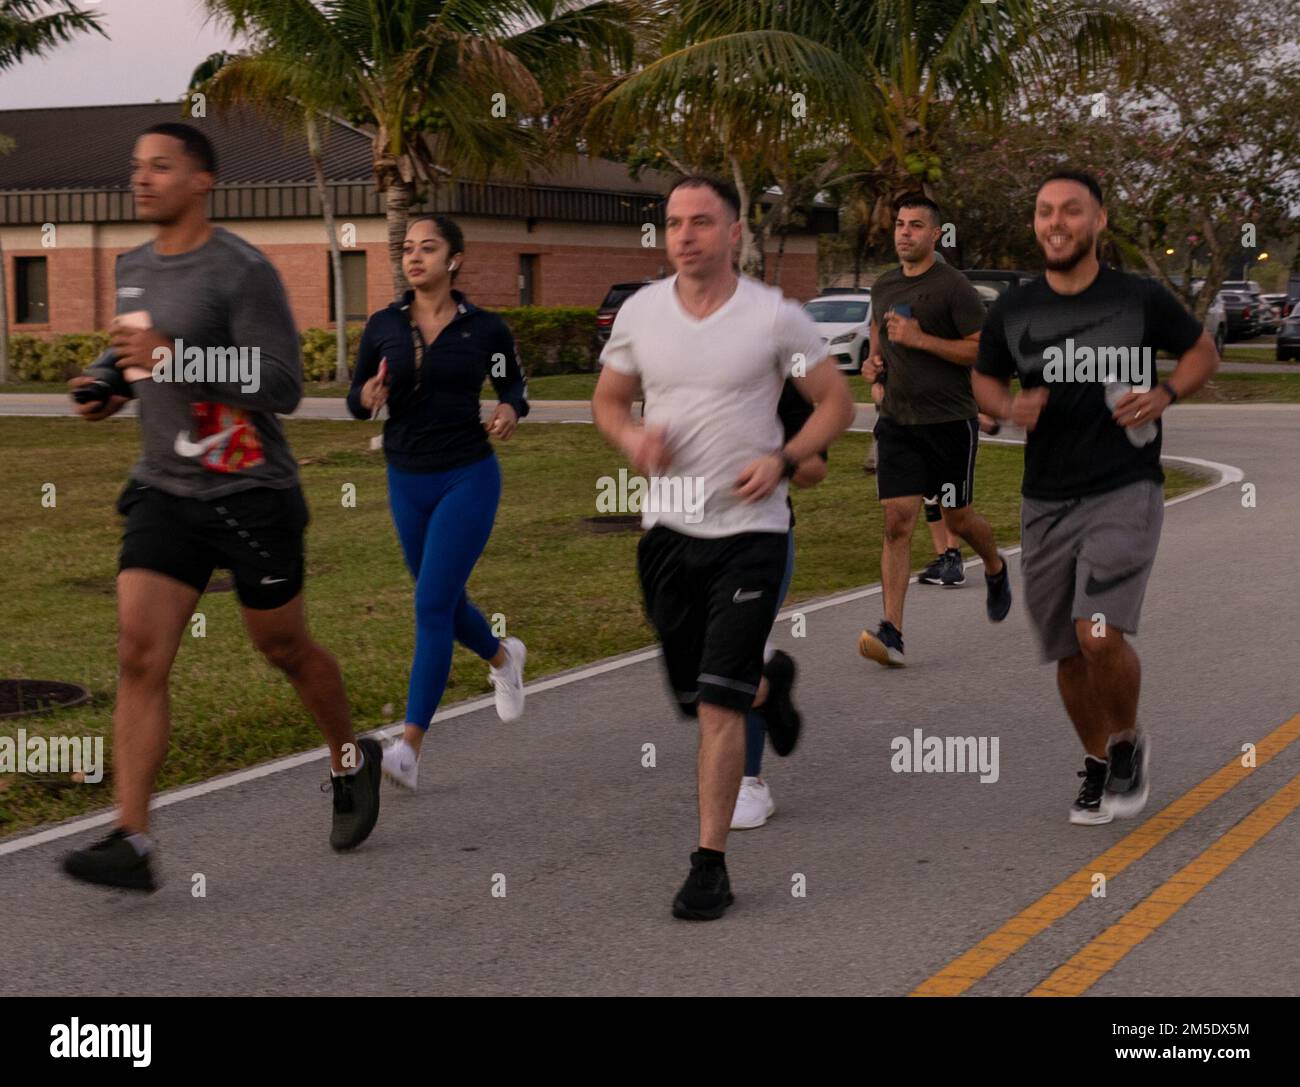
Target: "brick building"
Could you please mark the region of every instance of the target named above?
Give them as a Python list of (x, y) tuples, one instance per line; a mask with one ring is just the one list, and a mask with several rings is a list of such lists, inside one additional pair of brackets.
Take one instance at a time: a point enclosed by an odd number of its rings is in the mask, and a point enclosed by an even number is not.
[[(45, 335), (103, 330), (114, 312), (113, 268), (116, 255), (149, 239), (151, 227), (135, 221), (129, 185), (129, 159), (136, 135), (154, 123), (179, 119), (176, 103), (0, 111), (0, 131), (14, 141), (14, 149), (0, 158), (0, 239), (4, 254), (10, 331)], [(481, 306), (598, 305), (611, 283), (667, 274), (664, 249), (642, 247), (642, 226), (652, 222), (662, 229), (662, 198), (673, 177), (647, 170), (634, 182), (621, 164), (571, 155), (554, 168), (521, 181), (447, 182), (421, 210), (447, 212), (463, 226), (467, 253), (456, 285)], [(208, 134), (217, 152), (219, 177), (211, 199), (211, 218), (265, 251), (279, 270), (300, 328), (333, 326), (333, 293), (328, 248), (304, 138), (252, 112), (239, 111), (190, 120)], [(352, 224), (355, 244), (344, 250), (346, 319), (361, 320), (393, 298), (382, 196), (373, 189), (371, 139), (365, 131), (333, 121), (322, 132), (325, 171), (339, 224)], [(779, 280), (785, 293), (802, 301), (814, 296), (818, 286), (816, 233), (836, 230), (836, 210), (819, 206), (807, 212), (808, 228), (786, 236)], [(767, 261), (771, 280), (777, 264), (774, 245)]]

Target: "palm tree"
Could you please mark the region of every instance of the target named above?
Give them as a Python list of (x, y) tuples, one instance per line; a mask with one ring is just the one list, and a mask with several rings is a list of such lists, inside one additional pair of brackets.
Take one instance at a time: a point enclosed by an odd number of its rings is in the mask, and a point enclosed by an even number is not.
[[(769, 220), (787, 221), (796, 196), (807, 197), (807, 186), (789, 173), (790, 162), (816, 163), (815, 189), (856, 180), (871, 203), (870, 232), (888, 232), (895, 197), (919, 187), (930, 191), (943, 178), (941, 154), (949, 126), (974, 113), (994, 116), (1015, 106), (1020, 89), (1031, 81), (1052, 80), (1063, 90), (1112, 62), (1121, 78), (1130, 78), (1140, 65), (1142, 34), (1114, 0), (825, 0), (674, 0), (657, 5), (664, 19), (637, 71), (584, 88), (574, 100), (589, 139), (602, 147), (645, 140), (671, 163), (678, 148), (697, 166), (704, 159), (758, 193), (780, 177), (780, 201)], [(804, 94), (805, 116), (792, 117), (788, 104), (795, 93)], [(747, 238), (742, 266), (756, 267), (761, 259)], [(820, 160), (805, 152), (820, 146)]]
[(92, 31), (108, 37), (99, 22), (103, 14), (83, 11), (70, 0), (0, 0), (0, 71), (10, 68), (26, 58), (42, 56), (59, 44), (71, 41), (75, 34)]
[(1138, 23), (1118, 0), (1000, 0), (994, 5), (975, 0), (851, 0), (842, 7), (855, 63), (860, 63), (871, 85), (878, 126), (855, 134), (854, 146), (871, 170), (876, 199), (870, 224), (878, 235), (892, 228), (892, 205), (897, 197), (919, 187), (932, 196), (943, 177), (942, 158), (946, 133), (970, 116), (993, 120), (1017, 110), (1024, 89), (1048, 84), (1062, 94), (1079, 93), (1086, 81), (1104, 70), (1126, 84), (1142, 72), (1148, 39)]
[(637, 70), (590, 81), (568, 99), (564, 120), (592, 149), (648, 163), (664, 162), (683, 173), (712, 171), (732, 179), (740, 195), (742, 231), (740, 267), (753, 275), (762, 264), (763, 241), (774, 221), (761, 215), (759, 201), (773, 181), (774, 164), (788, 155), (792, 147), (812, 147), (844, 140), (846, 122), (864, 128), (870, 121), (866, 107), (868, 89), (862, 77), (833, 45), (804, 33), (798, 5), (755, 0), (686, 0), (677, 4), (660, 1), (654, 6), (658, 17), (644, 40)]
[[(82, 11), (69, 0), (0, 0), (0, 71), (10, 68), (26, 58), (42, 56), (59, 44), (70, 41), (76, 34), (92, 31), (108, 36), (98, 22), (102, 14)], [(0, 383), (8, 382), (8, 337), (7, 280), (3, 247), (0, 243)], [(13, 141), (0, 133), (0, 154), (9, 153), (13, 148)]]
[[(335, 382), (347, 382), (349, 375), (345, 296), (341, 254), (333, 211), (333, 197), (326, 182), (317, 114), (305, 108), (299, 115), (307, 145), (308, 156), (312, 164), (315, 184), (324, 223), (332, 268), (336, 338)], [(222, 69), (236, 59), (234, 55), (224, 52), (211, 55), (193, 72), (187, 92), (208, 93), (212, 81)]]
[(400, 257), (408, 212), (420, 186), (430, 191), (452, 176), (484, 176), (491, 169), (520, 170), (543, 156), (546, 100), (580, 64), (600, 72), (630, 61), (637, 4), (628, 0), (204, 0), (212, 18), (251, 41), (251, 50), (222, 67), (209, 84), (214, 101), (256, 101), (263, 110), (338, 115), (373, 128), (374, 181), (385, 197), (390, 262), (397, 296), (406, 288)]

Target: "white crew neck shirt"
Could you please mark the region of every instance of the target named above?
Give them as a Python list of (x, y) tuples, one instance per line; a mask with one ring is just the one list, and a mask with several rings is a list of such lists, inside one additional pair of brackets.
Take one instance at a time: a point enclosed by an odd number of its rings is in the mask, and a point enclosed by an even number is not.
[[(665, 427), (671, 463), (663, 475), (698, 498), (690, 511), (673, 502), (659, 503), (669, 508), (643, 510), (643, 528), (662, 525), (689, 536), (714, 539), (749, 532), (787, 533), (790, 524), (786, 480), (761, 502), (744, 502), (732, 493), (742, 469), (754, 459), (781, 450), (784, 436), (776, 409), (785, 380), (792, 375), (805, 375), (826, 359), (826, 346), (814, 323), (798, 303), (786, 298), (779, 290), (742, 275), (731, 298), (703, 319), (690, 315), (677, 295), (677, 275), (643, 286), (620, 307), (601, 358), (602, 365), (640, 379), (645, 398), (644, 423)], [(661, 484), (660, 494), (674, 493)]]

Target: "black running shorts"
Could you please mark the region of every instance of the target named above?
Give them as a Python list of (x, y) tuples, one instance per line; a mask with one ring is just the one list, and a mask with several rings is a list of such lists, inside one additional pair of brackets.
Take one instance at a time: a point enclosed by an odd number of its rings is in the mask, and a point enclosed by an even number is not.
[(700, 701), (746, 713), (751, 708), (762, 674), (764, 646), (772, 626), (788, 554), (788, 533), (753, 532), (718, 538), (691, 537), (657, 525), (646, 533), (638, 545), (638, 568), (647, 614), (661, 639), (670, 688), (683, 715), (696, 717)]
[(180, 498), (130, 479), (116, 506), (126, 519), (118, 570), (148, 569), (173, 578), (203, 592), (215, 567), (231, 570), (238, 599), (244, 607), (261, 610), (275, 609), (291, 601), (301, 591), (305, 569), (304, 532), (310, 518), (301, 487), (280, 488), (256, 487), (217, 499)]
[(978, 447), (979, 427), (976, 419), (930, 424), (904, 425), (879, 416), (873, 432), (878, 449), (876, 478), (879, 499), (919, 496), (937, 496), (940, 506), (952, 509), (968, 506), (972, 503), (975, 459)]

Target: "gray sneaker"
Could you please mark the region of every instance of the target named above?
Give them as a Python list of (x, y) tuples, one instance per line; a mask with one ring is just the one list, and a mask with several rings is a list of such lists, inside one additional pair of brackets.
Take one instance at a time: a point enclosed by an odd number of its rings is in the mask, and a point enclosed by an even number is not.
[(1135, 741), (1108, 742), (1108, 766), (1103, 803), (1111, 814), (1119, 818), (1131, 818), (1141, 813), (1147, 802), (1149, 787), (1148, 771), (1150, 748), (1149, 738), (1139, 732)]
[(941, 583), (946, 587), (952, 587), (964, 584), (966, 577), (960, 550), (956, 549), (947, 549), (941, 557), (942, 564), (941, 577)]
[(345, 851), (356, 847), (368, 837), (376, 824), (379, 812), (383, 754), (381, 746), (376, 740), (367, 737), (359, 740), (358, 745), (363, 755), (363, 765), (354, 774), (336, 777), (331, 775), (330, 783), (333, 793), (333, 820), (329, 844), (335, 851)]

